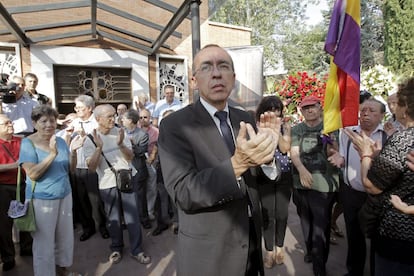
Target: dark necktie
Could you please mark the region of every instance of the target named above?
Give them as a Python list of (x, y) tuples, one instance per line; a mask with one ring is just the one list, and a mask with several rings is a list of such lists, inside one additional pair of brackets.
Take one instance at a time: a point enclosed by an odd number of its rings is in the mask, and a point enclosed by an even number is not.
[(232, 132), (230, 127), (227, 122), (227, 112), (225, 111), (217, 111), (215, 114), (215, 115), (220, 121), (220, 129), (222, 133), (222, 135), (229, 150), (232, 156), (234, 154), (235, 148)]

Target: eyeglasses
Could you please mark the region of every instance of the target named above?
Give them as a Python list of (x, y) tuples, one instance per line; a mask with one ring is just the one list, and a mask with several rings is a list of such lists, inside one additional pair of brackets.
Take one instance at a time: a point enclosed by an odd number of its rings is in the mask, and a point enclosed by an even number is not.
[(226, 73), (233, 72), (232, 65), (226, 62), (223, 62), (219, 64), (215, 66), (213, 64), (207, 63), (202, 64), (197, 70), (196, 69), (194, 74), (196, 74), (198, 72), (205, 74), (207, 74), (212, 73), (215, 67), (221, 73)]
[(13, 122), (11, 121), (8, 121), (4, 122), (0, 122), (0, 125), (13, 125)]
[(86, 106), (75, 106), (74, 109), (76, 111), (84, 111), (86, 108)]
[(147, 119), (149, 117), (145, 116), (140, 116), (139, 119)]

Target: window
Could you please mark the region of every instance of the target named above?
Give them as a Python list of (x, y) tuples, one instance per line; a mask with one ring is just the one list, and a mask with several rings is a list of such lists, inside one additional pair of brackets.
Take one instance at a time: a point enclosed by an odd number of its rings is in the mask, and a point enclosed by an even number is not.
[(55, 65), (54, 68), (55, 75), (56, 99), (57, 106), (60, 113), (64, 113), (73, 112), (73, 104), (76, 97), (80, 95), (87, 94), (93, 96), (97, 104), (105, 103), (114, 104), (124, 103), (129, 105), (132, 101), (131, 76), (131, 69), (115, 68), (102, 68), (88, 67), (66, 66), (59, 66)]

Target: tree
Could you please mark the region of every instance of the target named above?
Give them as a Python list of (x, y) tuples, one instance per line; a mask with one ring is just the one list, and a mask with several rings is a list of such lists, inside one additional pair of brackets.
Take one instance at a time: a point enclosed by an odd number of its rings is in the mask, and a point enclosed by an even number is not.
[(385, 44), (384, 48), (385, 52), (385, 64), (391, 67), (396, 73), (413, 75), (414, 71), (414, 1), (410, 0), (389, 0), (385, 2), (384, 12), (385, 28)]
[(289, 73), (300, 71), (311, 71), (321, 75), (325, 74), (329, 68), (329, 57), (324, 51), (324, 46), (327, 27), (322, 24), (320, 24), (310, 29), (303, 29), (299, 32), (295, 32), (287, 33), (282, 48), (284, 64)]
[[(320, 76), (324, 75), (329, 69), (329, 55), (324, 52), (324, 45), (330, 21), (335, 0), (326, 0), (330, 10), (322, 11), (324, 21), (315, 26), (306, 26), (305, 21), (305, 13), (306, 5), (313, 3), (319, 3), (319, 0), (293, 0), (289, 1), (283, 0), (210, 0), (211, 20), (229, 24), (244, 26), (252, 28), (252, 45), (264, 45), (265, 68), (274, 67), (282, 59), (285, 68), (291, 73), (298, 71), (316, 72)], [(382, 9), (385, 0), (361, 0), (361, 65), (363, 70), (384, 63), (384, 23)], [(413, 39), (412, 33), (408, 38)]]
[(383, 64), (384, 62), (383, 51), (384, 53), (384, 23), (382, 9), (384, 0), (361, 0), (361, 63), (362, 69), (367, 69), (374, 66), (378, 64)]
[[(361, 0), (361, 13), (360, 11), (361, 19), (361, 65), (362, 69), (367, 69), (376, 65), (384, 63), (383, 57), (384, 45), (384, 23), (382, 9), (384, 0)], [(328, 0), (329, 11), (323, 12), (324, 20), (323, 25), (329, 26), (333, 8), (336, 0)]]
[(306, 5), (310, 3), (316, 3), (320, 0), (309, 0), (305, 2), (301, 0), (292, 0), (288, 1), (282, 0), (230, 0), (226, 1), (220, 0), (210, 0), (209, 4), (211, 20), (223, 23), (230, 24), (252, 28), (252, 45), (264, 45), (264, 65), (265, 69), (273, 67), (276, 67), (282, 57), (282, 52), (280, 40), (288, 34), (296, 30), (303, 28), (304, 24), (304, 17)]

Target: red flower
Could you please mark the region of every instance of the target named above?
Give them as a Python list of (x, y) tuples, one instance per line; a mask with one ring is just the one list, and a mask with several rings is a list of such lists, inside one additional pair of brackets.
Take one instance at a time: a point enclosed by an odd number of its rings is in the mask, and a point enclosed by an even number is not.
[(306, 72), (299, 72), (289, 75), (284, 79), (280, 81), (275, 82), (274, 86), (274, 90), (275, 94), (279, 95), (284, 103), (286, 103), (287, 114), (296, 114), (296, 108), (304, 97), (309, 95), (313, 95), (321, 99), (323, 105), (324, 96), (326, 88), (326, 83), (328, 76), (326, 75), (319, 79), (316, 75), (316, 73), (309, 74)]

